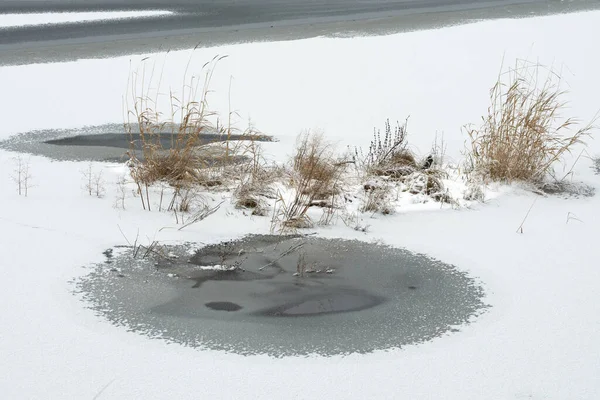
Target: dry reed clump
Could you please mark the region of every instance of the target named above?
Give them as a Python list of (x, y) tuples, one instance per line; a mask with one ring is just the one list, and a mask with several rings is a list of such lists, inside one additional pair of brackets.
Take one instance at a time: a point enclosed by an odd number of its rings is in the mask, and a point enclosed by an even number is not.
[[(551, 170), (553, 164), (559, 161), (586, 137), (591, 134), (592, 124), (578, 128), (576, 119), (560, 117), (566, 106), (562, 99), (565, 92), (560, 89), (560, 77), (550, 70), (543, 69), (539, 65), (518, 61), (515, 67), (501, 74), (490, 92), (491, 105), (481, 127), (467, 129), (471, 142), (470, 157), (471, 167), (486, 179), (509, 182), (517, 180), (536, 183), (542, 181)], [(547, 78), (540, 80), (539, 76), (545, 74)]]
[[(192, 78), (189, 85), (184, 85), (180, 100), (171, 92), (169, 96), (171, 115), (165, 119), (157, 109), (158, 97), (151, 98), (150, 89), (145, 86), (145, 68), (141, 76), (134, 72), (130, 87), (133, 103), (132, 108), (128, 108), (125, 129), (130, 134), (131, 142), (128, 154), (131, 175), (138, 188), (144, 209), (150, 210), (149, 187), (158, 182), (164, 182), (175, 188), (174, 200), (184, 188), (188, 188), (199, 181), (201, 177), (198, 172), (203, 165), (203, 159), (196, 148), (200, 141), (200, 135), (210, 127), (208, 119), (212, 114), (208, 108), (207, 96), (212, 70), (207, 71), (201, 93), (198, 95), (198, 87)], [(166, 149), (162, 146), (166, 135), (170, 146)], [(139, 136), (139, 143), (135, 145), (134, 132)], [(141, 82), (142, 92), (139, 96), (137, 90)], [(131, 116), (136, 121), (131, 123)]]
[[(218, 115), (209, 108), (208, 97), (214, 67), (223, 57), (214, 59), (204, 66), (205, 70), (203, 79), (193, 76), (188, 80), (186, 71), (180, 96), (170, 92), (167, 99), (170, 106), (170, 113), (166, 116), (159, 112), (158, 99), (160, 93), (156, 89), (156, 97), (152, 98), (149, 84), (153, 81), (154, 69), (147, 81), (145, 68), (141, 73), (134, 73), (130, 82), (131, 105), (127, 108), (127, 121), (124, 126), (131, 138), (131, 146), (128, 152), (130, 172), (139, 192), (143, 208), (151, 210), (149, 188), (156, 183), (164, 183), (173, 188), (172, 204), (193, 188), (203, 186), (207, 188), (221, 187), (231, 171), (231, 165), (240, 161), (240, 157), (237, 153), (238, 144), (231, 144), (230, 140), (233, 134), (254, 140), (254, 130), (247, 130), (240, 135), (231, 125), (231, 112), (229, 113), (227, 126), (211, 123)], [(222, 145), (206, 145), (205, 133), (224, 141)]]
[[(133, 107), (127, 110), (127, 121), (125, 125), (126, 130), (131, 136), (131, 147), (128, 155), (138, 170), (138, 178), (150, 184), (156, 181), (164, 181), (174, 184), (192, 181), (198, 166), (203, 160), (195, 150), (201, 139), (200, 135), (208, 131), (214, 132), (208, 119), (215, 114), (209, 110), (207, 97), (213, 70), (209, 69), (206, 73), (204, 83), (200, 93), (198, 93), (198, 84), (194, 85), (194, 76), (184, 88), (180, 100), (172, 91), (169, 96), (170, 108), (170, 115), (166, 119), (157, 109), (158, 98), (152, 99), (149, 88), (142, 87), (143, 94), (137, 95), (139, 75), (134, 73), (134, 78), (131, 82), (131, 92), (133, 99)], [(139, 134), (139, 150), (134, 141), (133, 133)], [(163, 145), (165, 136), (170, 146), (165, 149)], [(141, 84), (144, 85), (145, 69), (141, 78)], [(134, 118), (135, 124), (131, 122), (129, 116)]]
[[(287, 202), (280, 193), (274, 210), (273, 229), (278, 224), (281, 230), (307, 228), (315, 225), (307, 213), (310, 207), (316, 205), (322, 205), (326, 207), (335, 207), (335, 198), (339, 195), (343, 172), (347, 164), (336, 159), (334, 151), (331, 145), (325, 141), (322, 134), (309, 132), (299, 136), (289, 175), (289, 185), (293, 191), (293, 198)], [(324, 218), (330, 221), (332, 218)], [(320, 202), (325, 200), (325, 204)]]

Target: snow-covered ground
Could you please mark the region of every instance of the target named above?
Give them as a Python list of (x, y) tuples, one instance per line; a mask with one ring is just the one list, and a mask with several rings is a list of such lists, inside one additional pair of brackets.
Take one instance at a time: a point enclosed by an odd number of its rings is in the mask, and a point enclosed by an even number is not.
[(59, 24), (96, 21), (103, 20), (111, 20), (152, 17), (171, 14), (171, 11), (152, 10), (154, 11), (117, 11), (95, 12), (73, 12), (51, 13), (36, 13), (14, 14), (0, 14), (0, 29), (14, 27)]
[[(245, 216), (226, 201), (216, 214), (181, 231), (160, 228), (175, 225), (172, 214), (142, 211), (135, 199), (128, 198), (126, 210), (115, 208), (116, 183), (125, 172), (122, 165), (94, 164), (95, 171), (102, 170), (107, 193), (100, 199), (84, 193), (82, 178), (86, 163), (54, 162), (36, 156), (29, 159), (32, 186), (27, 197), (18, 196), (12, 178), (17, 154), (0, 151), (0, 246), (4, 284), (0, 293), (0, 391), (5, 398), (100, 399), (234, 398), (511, 399), (600, 399), (600, 312), (597, 238), (600, 232), (600, 197), (541, 197), (516, 187), (499, 187), (493, 200), (457, 210), (426, 207), (368, 219), (369, 233), (356, 232), (341, 223), (317, 230), (322, 236), (378, 240), (436, 257), (469, 272), (483, 282), (491, 310), (459, 332), (419, 345), (366, 355), (272, 359), (196, 350), (143, 337), (107, 323), (86, 309), (72, 291), (71, 279), (86, 273), (91, 262), (101, 261), (104, 249), (125, 242), (119, 230), (131, 238), (139, 231), (141, 240), (212, 242), (252, 232), (268, 232), (270, 218)], [(257, 128), (281, 140), (265, 147), (272, 158), (284, 159), (302, 129), (320, 129), (340, 146), (368, 144), (374, 128), (387, 118), (403, 120), (409, 115), (410, 141), (419, 152), (428, 151), (436, 133), (444, 135), (450, 157), (458, 160), (466, 138), (460, 127), (478, 120), (488, 106), (488, 90), (495, 81), (502, 61), (511, 65), (516, 58), (526, 58), (560, 69), (569, 89), (570, 113), (588, 121), (600, 107), (600, 58), (594, 38), (600, 37), (600, 12), (529, 19), (492, 21), (444, 29), (378, 37), (250, 44), (195, 50), (189, 71), (200, 72), (200, 66), (218, 54), (230, 56), (220, 62), (213, 80), (212, 106), (227, 112), (230, 75), (234, 77), (230, 96), (243, 124), (249, 117)], [(154, 64), (163, 69), (161, 87), (181, 87), (183, 73), (191, 53), (183, 51), (142, 60), (144, 56), (0, 68), (2, 126), (0, 140), (18, 132), (46, 128), (64, 128), (121, 121), (129, 71), (145, 63), (148, 76)], [(600, 176), (593, 174), (592, 161), (584, 155), (575, 166), (573, 179), (600, 189)], [(599, 141), (590, 141), (589, 155), (600, 153)], [(531, 206), (522, 234), (515, 233)], [(223, 195), (213, 194), (215, 203)]]

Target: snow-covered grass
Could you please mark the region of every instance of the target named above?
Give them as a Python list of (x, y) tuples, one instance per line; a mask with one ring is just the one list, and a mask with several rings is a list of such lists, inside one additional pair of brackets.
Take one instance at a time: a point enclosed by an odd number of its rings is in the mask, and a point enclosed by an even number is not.
[[(17, 154), (0, 151), (0, 245), (4, 285), (0, 293), (1, 337), (0, 390), (5, 398), (79, 399), (83, 398), (118, 399), (265, 398), (540, 399), (599, 399), (600, 307), (597, 288), (600, 277), (596, 251), (600, 228), (600, 200), (596, 197), (541, 196), (515, 186), (490, 187), (494, 199), (460, 208), (400, 204), (395, 215), (358, 215), (369, 231), (353, 230), (341, 222), (317, 229), (321, 236), (375, 240), (421, 252), (453, 264), (482, 281), (491, 309), (476, 321), (457, 332), (421, 345), (364, 355), (274, 359), (264, 356), (245, 357), (211, 351), (199, 351), (140, 336), (111, 325), (91, 313), (71, 291), (70, 280), (90, 271), (86, 266), (102, 259), (101, 251), (139, 236), (141, 245), (184, 241), (212, 243), (252, 232), (269, 232), (270, 218), (246, 215), (229, 200), (229, 193), (207, 192), (205, 202), (215, 205), (226, 199), (217, 213), (180, 231), (171, 213), (144, 211), (127, 186), (126, 210), (116, 207), (127, 168), (119, 164), (94, 164), (94, 171), (102, 174), (106, 191), (102, 199), (88, 194), (82, 186), (81, 170), (88, 164), (51, 161), (34, 155), (29, 160), (30, 186), (27, 197), (19, 196), (13, 177)], [(445, 29), (379, 37), (251, 44), (196, 50), (190, 71), (199, 72), (201, 64), (219, 54), (228, 54), (215, 71), (211, 106), (227, 114), (229, 76), (234, 75), (231, 103), (239, 110), (239, 124), (251, 116), (254, 126), (281, 139), (264, 145), (266, 159), (283, 162), (292, 154), (297, 134), (308, 128), (321, 128), (339, 147), (368, 146), (373, 130), (388, 118), (403, 120), (410, 114), (410, 144), (413, 151), (425, 155), (437, 133), (443, 133), (450, 162), (459, 162), (466, 137), (460, 127), (487, 113), (489, 88), (496, 80), (500, 62), (520, 57), (560, 68), (569, 87), (570, 114), (589, 121), (600, 108), (599, 58), (592, 38), (600, 36), (600, 12), (517, 20), (492, 21)], [(134, 57), (0, 68), (2, 124), (1, 137), (36, 128), (62, 128), (121, 121), (130, 64), (136, 69), (143, 57)], [(147, 59), (147, 70), (165, 60), (162, 87), (180, 87), (190, 52), (179, 52)], [(572, 179), (600, 189), (600, 179), (585, 152), (573, 169)], [(587, 154), (598, 155), (598, 142), (591, 141)]]
[(28, 13), (20, 14), (14, 13), (4, 14), (0, 14), (0, 29), (26, 26), (47, 25), (71, 23), (87, 22), (105, 20), (115, 20), (137, 18), (142, 18), (162, 16), (173, 13), (170, 11), (161, 10), (141, 11), (115, 11), (93, 12), (70, 12), (48, 13)]

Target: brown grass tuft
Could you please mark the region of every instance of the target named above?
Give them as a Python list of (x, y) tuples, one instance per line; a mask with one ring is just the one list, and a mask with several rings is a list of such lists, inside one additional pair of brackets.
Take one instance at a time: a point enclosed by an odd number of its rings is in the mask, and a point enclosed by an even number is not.
[[(550, 70), (543, 69), (539, 65), (518, 61), (515, 67), (500, 75), (490, 94), (491, 105), (481, 127), (467, 129), (471, 144), (470, 154), (472, 167), (486, 178), (498, 181), (521, 181), (536, 182), (542, 180), (551, 170), (553, 164), (561, 160), (566, 153), (570, 153), (575, 145), (583, 143), (583, 139), (590, 135), (592, 128), (591, 124), (578, 128), (577, 119), (560, 117), (566, 106), (562, 99), (565, 92), (560, 89), (560, 77)], [(545, 73), (549, 77), (539, 82), (538, 76)]]
[[(140, 73), (133, 73), (130, 80), (129, 94), (131, 98), (128, 106), (125, 127), (131, 138), (131, 145), (128, 153), (130, 172), (139, 192), (143, 208), (151, 210), (149, 188), (156, 183), (164, 183), (174, 189), (174, 199), (184, 191), (201, 186), (209, 188), (221, 187), (236, 174), (232, 171), (234, 165), (243, 161), (245, 156), (238, 154), (244, 140), (263, 140), (264, 136), (258, 134), (251, 128), (241, 133), (231, 126), (231, 110), (225, 126), (219, 124), (218, 115), (210, 109), (208, 99), (214, 68), (223, 57), (217, 57), (205, 65), (204, 76), (187, 78), (187, 70), (179, 97), (170, 91), (167, 97), (170, 107), (170, 114), (164, 115), (158, 111), (158, 88), (154, 99), (150, 96), (153, 70), (149, 82), (145, 77), (145, 69)], [(206, 133), (223, 139), (223, 143), (205, 144)], [(216, 124), (211, 123), (216, 119)]]
[[(305, 228), (313, 226), (313, 222), (306, 213), (312, 205), (320, 204), (319, 200), (332, 201), (340, 190), (339, 187), (344, 169), (347, 164), (336, 159), (332, 146), (324, 140), (323, 135), (319, 133), (306, 133), (299, 136), (295, 153), (292, 159), (292, 165), (289, 182), (294, 192), (293, 199), (287, 203), (280, 193), (274, 212), (274, 221), (279, 221), (281, 230)], [(334, 207), (333, 203), (327, 206)]]

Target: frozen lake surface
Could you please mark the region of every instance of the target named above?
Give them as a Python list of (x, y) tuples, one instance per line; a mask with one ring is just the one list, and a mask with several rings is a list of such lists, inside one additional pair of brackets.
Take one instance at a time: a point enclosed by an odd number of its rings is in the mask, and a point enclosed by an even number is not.
[(0, 2), (0, 14), (17, 13), (53, 13), (116, 12), (126, 10), (146, 12), (153, 11), (167, 14), (132, 19), (93, 21), (55, 25), (14, 27), (0, 30), (0, 63), (5, 65), (105, 57), (111, 56), (220, 45), (230, 43), (285, 40), (325, 36), (347, 36), (390, 33), (446, 26), (486, 19), (521, 17), (579, 11), (598, 8), (598, 1), (499, 0), (489, 1), (467, 0), (382, 0), (367, 1), (347, 0), (323, 0), (319, 2), (262, 0), (218, 0), (130, 0), (126, 1), (106, 0), (53, 0), (41, 2), (12, 0)]

